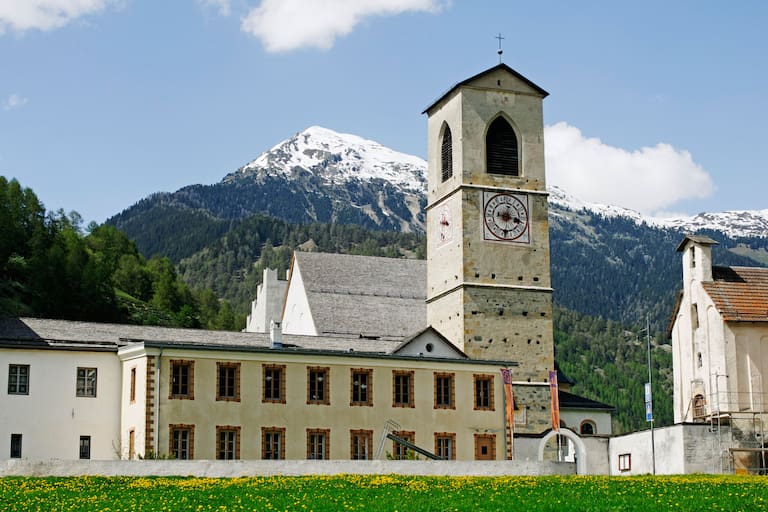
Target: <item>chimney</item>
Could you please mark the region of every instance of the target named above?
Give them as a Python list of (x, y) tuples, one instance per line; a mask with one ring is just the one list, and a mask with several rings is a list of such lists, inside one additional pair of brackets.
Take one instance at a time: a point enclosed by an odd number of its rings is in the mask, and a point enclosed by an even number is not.
[(281, 323), (276, 321), (272, 320), (270, 324), (270, 340), (272, 349), (277, 349), (282, 348), (282, 338)]

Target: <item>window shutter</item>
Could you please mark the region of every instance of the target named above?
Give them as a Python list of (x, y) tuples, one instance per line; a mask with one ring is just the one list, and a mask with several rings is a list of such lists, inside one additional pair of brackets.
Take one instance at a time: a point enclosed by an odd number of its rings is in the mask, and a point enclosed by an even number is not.
[(446, 125), (443, 133), (441, 149), (441, 159), (442, 181), (444, 182), (452, 176), (452, 137), (450, 128)]
[(486, 138), (486, 169), (488, 173), (515, 176), (519, 176), (519, 166), (517, 138), (513, 129), (505, 119), (500, 117), (493, 121), (488, 131)]

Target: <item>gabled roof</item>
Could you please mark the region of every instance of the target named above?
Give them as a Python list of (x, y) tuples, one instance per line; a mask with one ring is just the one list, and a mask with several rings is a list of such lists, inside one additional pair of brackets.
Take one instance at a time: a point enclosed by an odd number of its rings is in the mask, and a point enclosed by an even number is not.
[(294, 256), (299, 268), (312, 315), (318, 334), (341, 334), (400, 339), (426, 327), (426, 261), (416, 260), (337, 254), (295, 252)]
[(458, 83), (453, 86), (427, 107), (423, 110), (422, 114), (426, 113), (446, 97), (453, 93), (457, 89), (498, 70), (504, 70), (511, 74), (532, 88), (544, 98), (549, 95), (549, 93), (507, 65), (502, 63), (497, 65), (468, 78)]
[[(150, 342), (154, 345), (173, 346), (192, 348), (234, 350), (271, 349), (270, 334), (147, 326), (30, 318), (1, 318), (0, 323), (0, 346), (19, 348), (86, 350), (113, 350), (139, 342)], [(390, 352), (399, 345), (400, 341), (372, 340), (353, 336), (307, 336), (282, 334), (283, 350), (296, 350), (368, 353), (383, 354)]]
[(402, 351), (410, 345), (418, 340), (425, 335), (430, 334), (440, 341), (443, 345), (456, 355), (459, 359), (469, 359), (468, 355), (457, 347), (438, 331), (431, 326), (428, 326), (420, 331), (404, 339), (391, 353), (396, 354)]
[(689, 235), (691, 234), (685, 236), (678, 246), (676, 250), (678, 252), (682, 252), (689, 241), (702, 245), (717, 245), (718, 242), (709, 237), (701, 235)]
[(702, 282), (703, 287), (712, 300), (725, 321), (760, 322), (768, 321), (768, 268), (750, 267), (722, 267), (714, 266), (713, 271), (713, 282)]
[(558, 396), (559, 404), (561, 409), (588, 409), (612, 411), (615, 410), (615, 407), (561, 390), (558, 390)]

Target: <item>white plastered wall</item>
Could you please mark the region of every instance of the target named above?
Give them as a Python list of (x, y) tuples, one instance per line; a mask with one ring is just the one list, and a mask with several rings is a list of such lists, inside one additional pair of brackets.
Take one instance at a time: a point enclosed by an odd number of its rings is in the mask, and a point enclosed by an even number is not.
[(283, 311), (282, 333), (287, 334), (306, 335), (317, 336), (318, 334), (311, 312), (307, 295), (299, 266), (298, 261), (294, 259)]
[[(0, 397), (0, 459), (7, 459), (10, 454), (10, 434), (22, 434), (22, 459), (79, 459), (79, 436), (91, 436), (91, 459), (117, 459), (114, 446), (119, 446), (120, 363), (113, 352), (91, 352), (64, 350), (46, 350), (0, 349), (0, 382), (5, 384)], [(30, 365), (28, 395), (11, 395), (7, 393), (8, 372), (10, 364)], [(97, 368), (97, 397), (76, 397), (76, 376), (78, 367)]]

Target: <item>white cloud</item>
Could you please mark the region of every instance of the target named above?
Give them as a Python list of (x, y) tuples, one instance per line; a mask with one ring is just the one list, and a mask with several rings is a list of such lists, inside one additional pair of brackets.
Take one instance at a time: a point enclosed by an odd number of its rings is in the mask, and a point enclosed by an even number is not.
[(114, 0), (0, 0), (0, 35), (8, 28), (18, 32), (35, 29), (42, 30), (49, 30), (60, 27), (79, 17), (101, 11), (110, 3), (114, 3)]
[(328, 49), (333, 45), (336, 38), (350, 33), (358, 23), (369, 16), (384, 16), (416, 11), (435, 12), (441, 9), (445, 0), (262, 0), (260, 6), (251, 9), (242, 20), (241, 30), (260, 39), (268, 52), (285, 52), (304, 47), (313, 47), (321, 49)]
[(219, 15), (224, 16), (229, 16), (231, 13), (231, 5), (230, 0), (198, 0), (198, 4), (205, 8), (213, 8), (217, 10)]
[(660, 143), (653, 147), (646, 147), (633, 151), (607, 145), (598, 139), (585, 137), (580, 130), (563, 122), (545, 128), (545, 154), (548, 182), (585, 201), (617, 205), (636, 210), (645, 214), (653, 214), (667, 208), (684, 199), (709, 197), (714, 191), (713, 181), (707, 171), (694, 161), (689, 151), (676, 149), (668, 144)]
[(3, 103), (4, 110), (9, 110), (22, 107), (28, 102), (28, 98), (23, 97), (16, 94), (11, 94)]

